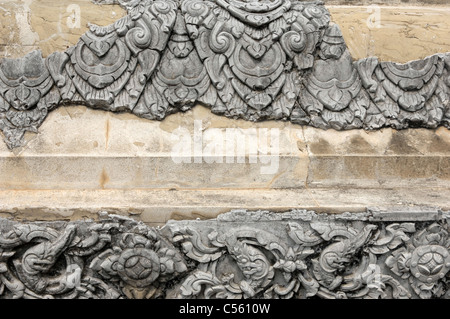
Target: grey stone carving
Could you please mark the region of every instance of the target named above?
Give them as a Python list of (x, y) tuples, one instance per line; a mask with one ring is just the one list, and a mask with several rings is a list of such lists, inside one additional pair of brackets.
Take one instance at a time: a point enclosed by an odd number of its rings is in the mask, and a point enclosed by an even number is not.
[[(434, 55), (423, 60), (400, 64), (380, 61), (375, 57), (353, 62), (338, 26), (331, 23), (329, 13), (321, 2), (312, 2), (277, 0), (255, 0), (247, 1), (225, 0), (119, 0), (118, 3), (128, 10), (128, 15), (110, 26), (102, 27), (90, 24), (90, 30), (82, 36), (78, 44), (63, 52), (56, 52), (43, 60), (39, 52), (33, 52), (20, 60), (3, 59), (0, 65), (0, 128), (10, 149), (21, 145), (24, 132), (37, 130), (49, 112), (60, 105), (77, 104), (113, 112), (129, 112), (141, 117), (153, 120), (162, 120), (170, 114), (191, 109), (197, 102), (206, 105), (216, 114), (253, 121), (268, 120), (280, 120), (327, 129), (376, 129), (388, 126), (400, 129), (411, 127), (435, 128), (439, 126), (450, 126), (449, 87), (450, 53)], [(96, 1), (100, 3), (116, 3), (116, 1)]]
[(319, 55), (321, 59), (315, 62), (312, 72), (306, 81), (306, 89), (301, 92), (300, 99), (303, 109), (308, 115), (311, 124), (317, 127), (324, 128), (344, 129), (361, 128), (365, 122), (367, 110), (370, 104), (370, 99), (366, 92), (362, 89), (362, 84), (357, 70), (354, 68), (352, 59), (347, 49), (342, 35), (340, 30), (336, 25), (332, 25), (326, 31), (321, 44)]
[(370, 209), (365, 213), (332, 215), (319, 214), (309, 211), (295, 210), (284, 213), (234, 211), (221, 215), (217, 219), (202, 221), (170, 221), (162, 228), (151, 228), (140, 222), (118, 215), (99, 214), (99, 221), (53, 222), (33, 222), (21, 223), (4, 219), (0, 219), (0, 298), (54, 298), (59, 299), (92, 298), (108, 299), (123, 298), (221, 298), (270, 298), (381, 299), (449, 298), (450, 245), (449, 228), (450, 212), (443, 212), (437, 209), (418, 210), (421, 220), (411, 221), (411, 211)]
[(26, 131), (37, 132), (38, 128), (47, 116), (48, 112), (55, 108), (61, 100), (60, 95), (54, 84), (46, 65), (47, 61), (42, 58), (40, 52), (35, 51), (20, 59), (4, 59), (0, 66), (0, 129), (3, 133), (6, 141), (11, 148), (20, 146), (23, 135)]
[(405, 64), (401, 64), (386, 62), (380, 62), (375, 58), (364, 59), (356, 63), (365, 87), (369, 93), (375, 105), (369, 112), (372, 119), (377, 119), (371, 124), (375, 127), (380, 127), (386, 125), (399, 129), (411, 126), (420, 126), (426, 123), (426, 127), (438, 127), (443, 122), (448, 123), (448, 118), (449, 92), (443, 74), (447, 57), (442, 55), (435, 55), (419, 61), (415, 61)]

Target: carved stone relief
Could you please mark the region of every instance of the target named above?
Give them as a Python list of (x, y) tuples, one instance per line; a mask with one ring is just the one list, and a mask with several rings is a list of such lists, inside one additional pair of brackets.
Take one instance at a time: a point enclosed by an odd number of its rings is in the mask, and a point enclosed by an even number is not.
[(449, 89), (450, 53), (434, 55), (423, 60), (400, 64), (380, 61), (374, 57), (354, 62), (348, 51), (339, 27), (331, 23), (329, 13), (321, 2), (266, 0), (239, 1), (231, 0), (118, 0), (129, 14), (112, 25), (104, 27), (93, 25), (77, 44), (64, 52), (57, 52), (44, 59), (39, 52), (33, 52), (21, 59), (4, 59), (0, 65), (0, 126), (9, 148), (20, 147), (24, 131), (36, 131), (50, 111), (60, 105), (79, 104), (114, 112), (129, 112), (141, 117), (153, 120), (162, 120), (169, 114), (190, 109), (197, 103), (205, 104), (216, 114), (253, 121), (268, 120), (280, 120), (327, 129), (376, 129), (388, 126), (398, 129), (413, 127), (433, 128), (450, 125)]
[(449, 224), (450, 213), (437, 210), (422, 215), (421, 221), (411, 221), (407, 214), (390, 211), (382, 212), (375, 210), (357, 214), (326, 215), (307, 211), (295, 210), (284, 213), (234, 211), (221, 215), (216, 220), (200, 221), (170, 221), (162, 228), (151, 228), (142, 223), (124, 217), (101, 213), (99, 221), (21, 223), (4, 219), (0, 221), (0, 298), (99, 298), (103, 299), (126, 298), (271, 298), (283, 298), (370, 299), (449, 298), (450, 245)]

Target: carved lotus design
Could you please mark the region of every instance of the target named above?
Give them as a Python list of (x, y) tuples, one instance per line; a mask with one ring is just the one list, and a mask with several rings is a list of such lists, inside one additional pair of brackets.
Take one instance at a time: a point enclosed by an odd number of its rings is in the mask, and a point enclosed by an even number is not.
[(448, 232), (439, 224), (433, 224), (415, 235), (410, 246), (401, 248), (393, 252), (391, 256), (386, 260), (386, 265), (397, 275), (403, 278), (408, 279), (415, 292), (422, 298), (441, 297), (445, 292), (441, 280), (445, 278), (450, 269), (450, 255), (449, 251), (450, 245), (450, 240), (448, 236)]
[(424, 60), (411, 62), (407, 64), (400, 64), (385, 62), (380, 63), (381, 67), (376, 74), (379, 80), (382, 81), (383, 86), (388, 94), (394, 101), (398, 101), (399, 106), (407, 111), (412, 112), (418, 111), (424, 107), (426, 102), (432, 95), (436, 89), (438, 84), (438, 76), (442, 73), (443, 67), (443, 63), (439, 60), (438, 56), (434, 56)]
[(60, 101), (59, 93), (55, 89), (53, 80), (47, 68), (48, 60), (43, 59), (40, 51), (33, 51), (21, 59), (3, 59), (0, 65), (0, 130), (3, 131), (7, 145), (12, 148), (20, 146), (25, 131), (37, 132), (38, 127), (42, 124), (49, 111), (56, 107)]
[(313, 60), (312, 54), (318, 42), (317, 34), (329, 21), (329, 14), (314, 4), (294, 8), (295, 14), (285, 14), (291, 8), (291, 1), (216, 1), (217, 5), (208, 1), (195, 0), (182, 2), (182, 10), (189, 33), (204, 64), (216, 92), (211, 92), (203, 100), (206, 104), (214, 106), (212, 111), (234, 117), (241, 117), (252, 120), (267, 118), (286, 118), (290, 116), (299, 92), (300, 77), (297, 71), (290, 72), (293, 66), (288, 63), (288, 59), (293, 59), (298, 70), (311, 67)]
[[(169, 42), (168, 47), (160, 62), (160, 66), (156, 73), (150, 86), (154, 90), (145, 95), (147, 99), (145, 104), (150, 105), (160, 104), (157, 106), (163, 111), (155, 115), (163, 117), (166, 113), (170, 113), (169, 105), (175, 106), (183, 111), (190, 109), (198, 99), (206, 93), (210, 86), (210, 80), (206, 71), (188, 35), (185, 22), (179, 13)], [(139, 107), (133, 112), (137, 113), (140, 111)]]
[(71, 57), (72, 62), (78, 75), (87, 80), (88, 83), (97, 89), (102, 89), (112, 84), (115, 80), (120, 78), (127, 68), (127, 62), (130, 58), (130, 52), (123, 41), (117, 41), (117, 34), (114, 32), (101, 37), (96, 36), (91, 31), (82, 36), (82, 42), (76, 48), (74, 53)]
[(442, 77), (445, 65), (443, 56), (435, 55), (422, 60), (414, 61), (404, 64), (388, 62), (379, 62), (374, 58), (358, 61), (357, 65), (364, 84), (371, 96), (379, 112), (384, 118), (377, 116), (381, 126), (389, 122), (394, 128), (402, 128), (408, 125), (418, 126), (427, 123), (427, 127), (437, 127), (443, 120), (448, 102), (447, 93), (448, 89)]

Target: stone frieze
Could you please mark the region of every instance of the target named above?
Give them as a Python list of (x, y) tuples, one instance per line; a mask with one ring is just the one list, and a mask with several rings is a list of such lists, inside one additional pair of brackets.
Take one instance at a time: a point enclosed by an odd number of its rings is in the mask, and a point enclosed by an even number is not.
[(28, 131), (36, 132), (49, 113), (60, 105), (77, 104), (113, 112), (128, 112), (150, 120), (162, 120), (171, 113), (188, 110), (198, 103), (208, 106), (216, 114), (253, 121), (279, 120), (326, 129), (336, 130), (422, 127), (431, 128), (450, 125), (449, 87), (450, 53), (438, 54), (419, 61), (402, 64), (380, 61), (375, 57), (354, 61), (350, 55), (339, 27), (331, 23), (329, 13), (322, 2), (274, 0), (245, 1), (235, 0), (118, 0), (128, 11), (128, 15), (107, 27), (91, 25), (89, 31), (81, 37), (78, 43), (64, 52), (56, 52), (45, 58), (37, 50), (20, 59), (3, 59), (0, 65), (0, 128), (10, 149), (21, 146), (24, 133)]
[(392, 210), (371, 209), (363, 213), (330, 215), (298, 210), (281, 213), (261, 211), (234, 211), (219, 216), (215, 220), (169, 221), (163, 228), (153, 228), (126, 217), (99, 213), (99, 221), (51, 222), (20, 222), (2, 219), (0, 223), (0, 298), (54, 298), (58, 299), (95, 298), (105, 299), (126, 298), (238, 299), (279, 298), (372, 299), (449, 298), (450, 243), (449, 228), (450, 212), (443, 212), (438, 209), (418, 209), (414, 210)]

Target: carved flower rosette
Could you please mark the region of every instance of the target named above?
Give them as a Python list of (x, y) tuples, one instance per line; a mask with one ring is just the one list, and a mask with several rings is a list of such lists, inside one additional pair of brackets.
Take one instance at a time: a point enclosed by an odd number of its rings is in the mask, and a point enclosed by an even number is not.
[(171, 279), (177, 274), (183, 273), (187, 269), (180, 255), (174, 250), (167, 247), (161, 247), (162, 243), (157, 238), (155, 233), (148, 232), (145, 236), (132, 233), (126, 233), (121, 235), (117, 246), (103, 252), (91, 262), (91, 268), (98, 271), (105, 278), (110, 279), (114, 277), (120, 279), (120, 285), (124, 294), (129, 298), (149, 298), (157, 296), (158, 290), (161, 284)]
[(448, 230), (438, 224), (433, 224), (414, 235), (410, 244), (395, 251), (392, 254), (386, 261), (386, 265), (398, 276), (404, 279), (408, 279), (411, 286), (420, 297), (426, 299), (434, 298), (443, 296), (446, 291), (446, 283), (445, 279), (450, 269), (450, 256), (449, 252), (450, 244), (450, 239), (448, 235)]
[(153, 298), (160, 296), (167, 282), (186, 271), (187, 269), (182, 255), (155, 230), (130, 220), (118, 218), (111, 218), (100, 223), (84, 222), (68, 223), (52, 223), (48, 226), (36, 224), (19, 224), (4, 220), (0, 224), (0, 295), (7, 298), (48, 299), (105, 299), (128, 298), (132, 299)]

